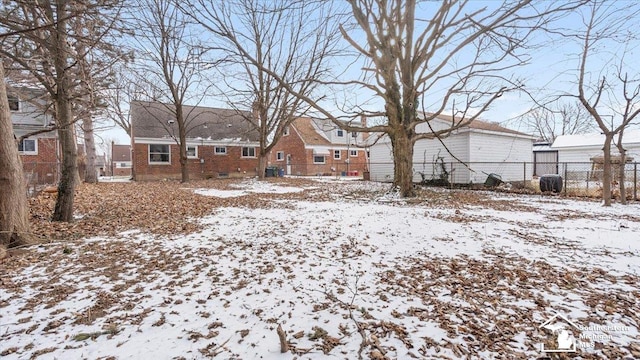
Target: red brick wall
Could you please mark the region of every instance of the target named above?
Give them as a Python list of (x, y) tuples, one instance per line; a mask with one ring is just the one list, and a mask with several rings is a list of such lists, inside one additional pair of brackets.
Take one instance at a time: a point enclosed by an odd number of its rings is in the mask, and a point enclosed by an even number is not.
[[(333, 149), (330, 149), (329, 155), (325, 156), (325, 164), (314, 164), (313, 159), (313, 151), (309, 149), (305, 149), (304, 143), (296, 131), (291, 127), (290, 135), (282, 137), (270, 153), (270, 164), (282, 168), (286, 169), (286, 155), (291, 153), (291, 175), (318, 175), (316, 174), (331, 175), (340, 174), (347, 171), (357, 171), (360, 176), (367, 168), (366, 156), (364, 149), (352, 149), (358, 151), (358, 157), (350, 157), (350, 162), (347, 166), (346, 162), (348, 150), (341, 150), (341, 156), (339, 160), (335, 159)], [(277, 152), (284, 151), (284, 160), (277, 162)]]
[[(188, 166), (190, 177), (194, 179), (203, 178), (215, 178), (222, 174), (228, 174), (229, 177), (233, 177), (256, 176), (257, 158), (241, 158), (242, 146), (227, 146), (227, 155), (214, 155), (214, 146), (204, 145), (198, 145), (197, 155), (198, 159), (188, 159)], [(177, 144), (170, 145), (171, 159), (171, 164), (149, 164), (148, 144), (134, 144), (133, 153), (136, 180), (155, 180), (168, 178), (177, 179), (181, 178), (181, 173), (179, 155), (179, 148)], [(204, 159), (204, 163), (199, 162), (201, 158)]]
[(117, 163), (115, 162), (113, 162), (113, 176), (131, 176), (131, 168), (121, 168), (117, 167)]
[(58, 180), (58, 161), (57, 157), (58, 151), (57, 145), (58, 147), (57, 139), (53, 138), (37, 138), (37, 155), (21, 155), (21, 158), (25, 175), (30, 183), (45, 184), (55, 184)]

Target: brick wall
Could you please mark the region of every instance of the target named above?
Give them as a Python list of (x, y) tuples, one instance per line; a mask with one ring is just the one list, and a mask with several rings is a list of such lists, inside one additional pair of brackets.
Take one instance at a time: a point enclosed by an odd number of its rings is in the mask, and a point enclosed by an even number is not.
[(21, 155), (21, 158), (25, 175), (29, 183), (44, 184), (55, 184), (58, 180), (58, 160), (57, 156), (58, 152), (58, 146), (57, 139), (53, 138), (37, 138), (37, 155)]
[[(235, 177), (256, 176), (257, 158), (242, 158), (242, 146), (226, 146), (227, 154), (223, 155), (218, 155), (214, 154), (214, 146), (204, 145), (198, 145), (197, 153), (198, 158), (192, 159), (188, 159), (188, 166), (190, 177), (194, 179), (203, 178), (215, 178), (223, 176)], [(170, 145), (170, 164), (149, 164), (148, 144), (134, 144), (133, 151), (133, 155), (135, 171), (135, 179), (143, 181), (148, 180), (171, 179), (180, 179), (181, 173), (179, 155), (179, 148), (177, 144)], [(204, 159), (203, 164), (199, 159)]]
[[(291, 154), (291, 175), (312, 175), (314, 176), (318, 174), (329, 175), (341, 174), (342, 172), (355, 171), (360, 175), (367, 169), (367, 164), (365, 150), (355, 148), (352, 150), (357, 150), (357, 156), (349, 158), (349, 164), (346, 163), (348, 150), (340, 150), (340, 159), (334, 159), (334, 150), (330, 148), (329, 155), (325, 156), (325, 164), (314, 164), (314, 159), (313, 150), (309, 149), (305, 149), (305, 144), (296, 131), (292, 128), (288, 136), (283, 136), (270, 153), (269, 161), (270, 165), (277, 166), (286, 170), (286, 160), (287, 154)], [(284, 159), (280, 161), (277, 160), (277, 152), (284, 152)]]

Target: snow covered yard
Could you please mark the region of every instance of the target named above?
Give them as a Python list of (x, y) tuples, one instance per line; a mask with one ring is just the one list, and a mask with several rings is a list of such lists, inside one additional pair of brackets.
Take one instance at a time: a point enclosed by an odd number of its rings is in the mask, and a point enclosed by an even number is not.
[[(135, 209), (147, 206), (141, 199), (153, 199), (153, 205), (139, 222), (105, 215), (107, 205), (79, 208), (83, 214), (77, 228), (93, 228), (106, 221), (100, 231), (110, 234), (46, 244), (0, 262), (0, 354), (3, 358), (172, 359), (279, 359), (336, 358), (340, 359), (481, 358), (530, 359), (544, 356), (539, 347), (554, 348), (557, 335), (544, 326), (556, 316), (574, 336), (577, 353), (557, 353), (575, 358), (640, 358), (640, 205), (601, 207), (600, 203), (548, 197), (441, 190), (422, 190), (418, 198), (404, 201), (387, 192), (388, 185), (366, 182), (280, 180), (261, 182), (253, 180), (197, 183), (185, 189), (172, 182), (160, 196), (158, 184), (106, 184), (110, 196)], [(282, 355), (277, 326), (283, 328), (290, 352)], [(179, 220), (178, 214), (188, 217), (188, 224)]]

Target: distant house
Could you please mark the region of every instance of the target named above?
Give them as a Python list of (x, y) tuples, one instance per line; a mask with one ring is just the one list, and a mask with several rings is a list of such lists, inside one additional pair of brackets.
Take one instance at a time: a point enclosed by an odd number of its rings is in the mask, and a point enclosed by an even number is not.
[[(581, 135), (563, 135), (556, 138), (551, 147), (558, 152), (558, 162), (578, 162), (587, 163), (592, 162), (592, 159), (603, 156), (603, 150), (605, 138), (604, 134), (585, 134)], [(624, 146), (627, 151), (626, 155), (640, 160), (640, 130), (632, 130), (624, 132), (623, 141)], [(611, 154), (615, 156), (619, 154), (614, 142), (611, 147)], [(617, 135), (613, 140), (617, 142)]]
[(56, 132), (53, 128), (53, 117), (45, 111), (46, 105), (42, 91), (25, 88), (21, 88), (17, 90), (8, 89), (8, 100), (14, 134), (17, 139), (29, 134), (35, 134), (25, 138), (17, 144), (21, 158), (27, 182), (31, 184), (53, 184), (58, 181), (60, 148)]
[(131, 145), (124, 145), (112, 144), (111, 155), (111, 165), (109, 170), (112, 172), (112, 176), (131, 176), (132, 172)]
[[(190, 176), (194, 178), (205, 178), (255, 176), (257, 166), (258, 134), (244, 118), (250, 113), (240, 113), (235, 110), (204, 107), (184, 106), (187, 128), (187, 153)], [(137, 101), (131, 103), (131, 112), (134, 176), (136, 180), (149, 180), (169, 178), (179, 179), (181, 172), (178, 141), (178, 128), (171, 105), (154, 102), (143, 102)]]
[[(532, 147), (536, 137), (503, 127), (497, 124), (474, 119), (469, 125), (453, 131), (450, 135), (441, 139), (425, 139), (417, 141), (414, 147), (413, 163), (414, 169), (414, 181), (445, 179), (455, 184), (484, 183), (488, 174), (496, 173), (505, 181), (524, 181), (527, 174), (530, 180), (532, 173)], [(370, 171), (371, 180), (380, 181), (392, 181), (394, 176), (393, 154), (390, 139), (385, 134), (370, 149)], [(441, 115), (429, 122), (434, 131), (450, 128), (453, 119), (449, 116)], [(416, 127), (416, 133), (431, 133), (428, 123), (423, 123)]]
[[(568, 135), (558, 136), (550, 147), (558, 152), (558, 162), (563, 165), (560, 175), (566, 174), (569, 179), (592, 180), (601, 180), (604, 162), (604, 152), (603, 152), (605, 137), (603, 134), (584, 134), (582, 135)], [(632, 130), (624, 132), (623, 141), (624, 147), (626, 150), (626, 163), (640, 160), (640, 130)], [(615, 144), (617, 137), (614, 137), (614, 142), (611, 146), (612, 164), (614, 179), (616, 182), (619, 167), (621, 163), (620, 155)]]
[(339, 128), (329, 120), (324, 120), (301, 117), (293, 121), (270, 153), (270, 165), (283, 169), (285, 174), (294, 175), (350, 175), (360, 175), (368, 169), (366, 149), (357, 146), (363, 143), (363, 133), (348, 132)]

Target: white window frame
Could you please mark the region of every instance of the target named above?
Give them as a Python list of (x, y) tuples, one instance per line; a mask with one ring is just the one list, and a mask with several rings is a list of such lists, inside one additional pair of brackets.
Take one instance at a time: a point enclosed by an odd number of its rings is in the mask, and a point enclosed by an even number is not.
[[(37, 139), (31, 139), (26, 138), (22, 140), (23, 151), (19, 150), (19, 153), (22, 155), (37, 155), (38, 153), (38, 143)], [(25, 152), (24, 147), (25, 149), (24, 142), (27, 141), (33, 142), (34, 146), (33, 145), (34, 150), (32, 151), (26, 151)], [(20, 145), (20, 143), (18, 146), (18, 150)]]
[(285, 156), (284, 155), (284, 151), (278, 151), (276, 154), (276, 161), (284, 161)]
[[(227, 155), (227, 147), (225, 146), (215, 146), (214, 149), (214, 155)], [(217, 151), (220, 150), (222, 151)]]
[[(19, 97), (18, 96), (8, 95), (7, 98), (8, 98), (9, 108), (10, 112), (20, 112), (22, 109), (22, 104)], [(11, 105), (13, 101), (14, 102), (17, 104), (17, 109), (11, 109)]]
[(341, 158), (341, 151), (339, 150), (334, 150), (334, 152), (333, 156), (334, 160), (340, 160)]
[(340, 129), (338, 129), (336, 133), (336, 136), (339, 137), (344, 137), (344, 130)]
[[(170, 165), (171, 163), (171, 146), (168, 144), (149, 144), (148, 147), (148, 164), (151, 165)], [(152, 153), (151, 152), (151, 146), (166, 146), (168, 149), (168, 161), (152, 161), (151, 158)], [(166, 154), (163, 152), (157, 152), (153, 154)]]
[(358, 157), (358, 150), (350, 150), (350, 157)]
[[(326, 156), (324, 155), (313, 155), (313, 163), (316, 164), (326, 164)], [(322, 162), (316, 162), (317, 158), (321, 158), (323, 159)]]
[(283, 136), (288, 136), (290, 133), (289, 125), (288, 127), (287, 125), (284, 129), (283, 134)]
[[(198, 158), (198, 146), (196, 145), (188, 145), (186, 146), (187, 154), (187, 158), (192, 159), (194, 159)], [(194, 150), (194, 155), (189, 155), (189, 148), (193, 148)]]
[[(241, 157), (244, 158), (255, 158), (256, 156), (256, 148), (254, 147), (242, 147), (241, 152)], [(247, 155), (245, 155), (245, 148), (247, 151)], [(251, 152), (253, 152), (253, 155), (250, 155)]]

